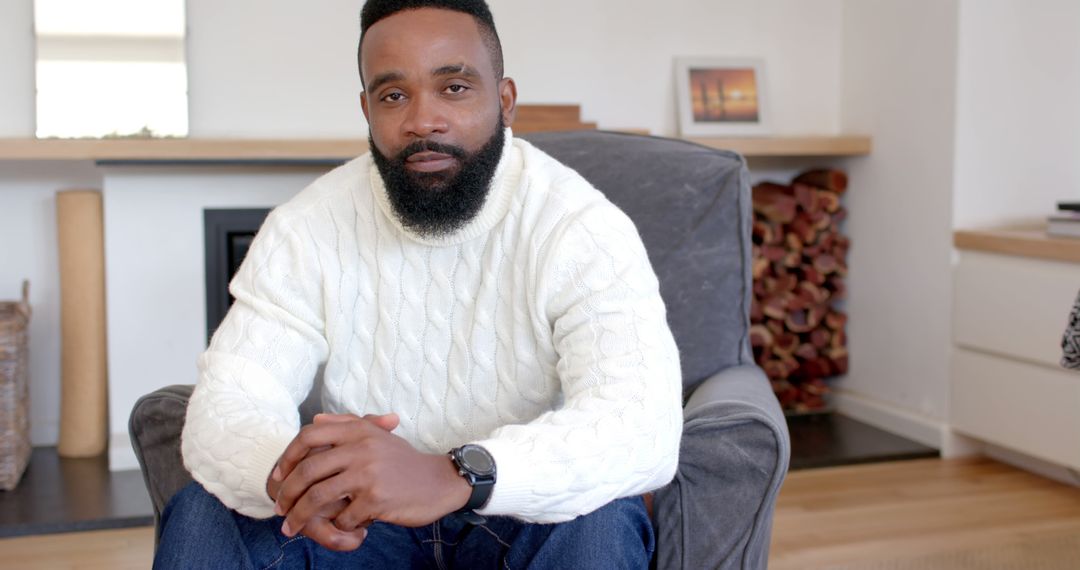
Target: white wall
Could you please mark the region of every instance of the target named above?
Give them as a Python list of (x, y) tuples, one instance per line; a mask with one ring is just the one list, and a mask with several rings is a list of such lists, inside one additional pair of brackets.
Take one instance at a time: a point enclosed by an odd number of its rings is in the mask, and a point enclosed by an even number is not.
[[(9, 300), (17, 298), (23, 278), (31, 280), (31, 303), (34, 310), (30, 326), (30, 356), (31, 440), (34, 445), (56, 444), (59, 428), (60, 344), (58, 259), (54, 199), (56, 190), (75, 188), (99, 188), (102, 176), (87, 162), (50, 162), (28, 163), (0, 162), (0, 299)], [(33, 0), (3, 0), (0, 6), (0, 138), (26, 138), (35, 136), (35, 45), (33, 19)]]
[(101, 183), (100, 176), (89, 163), (63, 162), (23, 163), (0, 162), (0, 300), (14, 300), (20, 296), (22, 279), (29, 279), (31, 284), (30, 359), (31, 440), (34, 445), (56, 444), (58, 436), (60, 409), (60, 331), (57, 232), (54, 195), (57, 190), (76, 188), (99, 188)]
[(0, 3), (0, 85), (0, 137), (32, 137), (35, 131), (34, 110), (34, 74), (35, 48), (33, 24), (33, 0), (5, 0)]
[[(585, 120), (597, 121), (602, 128), (644, 128), (660, 134), (676, 134), (673, 60), (679, 55), (759, 56), (766, 60), (775, 131), (785, 133), (834, 133), (837, 129), (840, 70), (841, 0), (682, 0), (665, 2), (663, 6), (644, 0), (542, 1), (490, 0), (503, 43), (508, 74), (517, 80), (522, 103), (581, 103)], [(188, 49), (191, 101), (191, 137), (364, 137), (367, 131), (357, 100), (361, 88), (354, 59), (362, 0), (328, 0), (312, 3), (268, 3), (257, 0), (188, 0), (189, 33)]]
[(104, 199), (107, 300), (110, 446), (110, 468), (115, 469), (137, 468), (133, 451), (127, 441), (127, 421), (135, 401), (143, 395), (170, 384), (193, 384), (196, 380), (196, 359), (206, 346), (205, 279), (203, 208), (269, 208), (285, 202), (327, 169), (278, 167), (265, 169), (187, 167), (169, 168), (131, 167), (106, 169), (104, 183)]
[(1080, 3), (1073, 0), (960, 0), (959, 65), (954, 226), (968, 228), (1044, 220), (1060, 199), (1080, 200), (1080, 56)]
[(647, 0), (607, 0), (584, 2), (573, 0), (547, 0), (543, 2), (522, 2), (518, 0), (490, 0), (504, 46), (507, 73), (517, 80), (521, 101), (532, 103), (580, 103), (585, 119), (598, 122), (601, 128), (645, 128), (657, 134), (673, 135), (677, 133), (673, 64), (676, 56), (743, 56), (764, 58), (775, 132), (829, 134), (837, 132), (839, 101), (842, 3), (836, 0), (682, 0), (659, 3)]
[(872, 134), (875, 148), (870, 156), (846, 161), (852, 183), (844, 201), (850, 211), (846, 229), (853, 243), (849, 258), (849, 341), (851, 358), (849, 374), (840, 383), (839, 409), (936, 446), (941, 440), (948, 409), (950, 341), (952, 197), (958, 4), (956, 0), (845, 0), (844, 11), (842, 131)]
[[(660, 7), (644, 0), (549, 0), (544, 2), (490, 1), (504, 43), (508, 73), (518, 81), (522, 103), (579, 103), (587, 120), (597, 121), (602, 128), (641, 128), (668, 135), (676, 134), (673, 60), (680, 55), (758, 56), (766, 59), (774, 128), (777, 133), (835, 133), (838, 126), (842, 0), (673, 0)], [(333, 138), (366, 136), (366, 126), (359, 108), (355, 51), (362, 0), (323, 0), (319, 2), (284, 2), (187, 0), (190, 131), (191, 137), (284, 138), (296, 137)], [(0, 86), (0, 137), (33, 135), (33, 73), (32, 0), (0, 2), (0, 70), (6, 79)]]
[[(30, 326), (30, 358), (31, 440), (34, 445), (55, 444), (58, 438), (60, 373), (59, 300), (58, 260), (54, 197), (56, 190), (71, 188), (98, 188), (102, 179), (89, 163), (63, 162), (22, 163), (0, 162), (0, 299), (11, 300), (18, 298), (22, 279), (31, 280), (31, 303), (34, 310)], [(0, 7), (0, 138), (25, 138), (35, 136), (33, 0), (4, 0)]]
[(190, 137), (197, 138), (365, 138), (367, 130), (359, 102), (360, 85), (355, 56), (359, 27), (359, 10), (363, 0), (321, 0), (314, 2), (267, 2), (263, 0), (187, 0)]

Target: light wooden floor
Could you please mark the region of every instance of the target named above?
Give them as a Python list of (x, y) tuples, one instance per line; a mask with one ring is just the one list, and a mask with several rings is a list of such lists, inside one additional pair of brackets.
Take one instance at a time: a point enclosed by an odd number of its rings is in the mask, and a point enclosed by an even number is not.
[(810, 569), (839, 564), (913, 557), (1020, 541), (1029, 535), (1080, 534), (1080, 490), (986, 459), (939, 460), (935, 459), (804, 471), (791, 473), (782, 490), (775, 517), (770, 563), (771, 570)]
[[(809, 569), (835, 564), (913, 556), (1017, 540), (1032, 534), (1080, 533), (1080, 489), (1062, 485), (986, 459), (942, 460), (937, 459), (802, 471), (790, 474), (782, 492), (775, 517), (770, 569)], [(31, 570), (102, 569), (149, 569), (153, 545), (152, 528), (140, 528), (0, 540), (0, 567)]]
[(25, 570), (145, 570), (150, 568), (153, 554), (154, 532), (152, 526), (128, 529), (47, 535), (0, 540), (0, 567)]

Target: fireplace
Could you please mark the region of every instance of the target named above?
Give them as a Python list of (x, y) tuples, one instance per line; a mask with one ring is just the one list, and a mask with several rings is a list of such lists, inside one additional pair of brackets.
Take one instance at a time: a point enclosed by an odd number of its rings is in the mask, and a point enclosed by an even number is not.
[(256, 233), (270, 211), (269, 207), (260, 209), (204, 209), (206, 304), (206, 328), (207, 342), (223, 319), (234, 300), (228, 290), (228, 285), (244, 258)]

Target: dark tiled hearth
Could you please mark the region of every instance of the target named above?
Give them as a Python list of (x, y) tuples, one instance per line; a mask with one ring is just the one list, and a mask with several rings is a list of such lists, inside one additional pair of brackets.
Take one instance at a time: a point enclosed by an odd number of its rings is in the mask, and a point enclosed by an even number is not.
[(793, 416), (787, 419), (792, 442), (791, 470), (800, 469), (924, 458), (939, 457), (939, 452), (934, 449), (839, 414), (830, 413), (817, 415)]
[(87, 459), (63, 459), (58, 457), (55, 446), (34, 448), (27, 470), (14, 491), (0, 491), (0, 537), (5, 537), (153, 525), (153, 509), (140, 472), (136, 470), (109, 472), (106, 456)]
[[(60, 459), (54, 447), (34, 448), (28, 469), (18, 487), (10, 492), (0, 491), (0, 538), (28, 535), (153, 525), (152, 507), (139, 471), (109, 472), (105, 456), (89, 459)], [(792, 441), (791, 469), (797, 469), (938, 456), (935, 450), (837, 414), (788, 417)]]

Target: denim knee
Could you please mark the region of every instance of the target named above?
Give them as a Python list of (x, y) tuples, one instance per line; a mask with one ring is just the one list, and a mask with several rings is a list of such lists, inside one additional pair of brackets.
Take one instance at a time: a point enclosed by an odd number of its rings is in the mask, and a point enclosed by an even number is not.
[(511, 567), (604, 569), (613, 568), (647, 568), (655, 550), (655, 537), (650, 519), (640, 496), (615, 500), (596, 511), (567, 522), (550, 525), (527, 525), (516, 538), (507, 556)]
[(585, 523), (586, 532), (594, 533), (601, 536), (616, 533), (622, 534), (632, 530), (641, 536), (643, 544), (647, 552), (652, 553), (655, 541), (653, 526), (641, 497), (628, 497), (613, 501), (591, 514), (577, 519)]
[(252, 564), (231, 512), (216, 498), (197, 483), (191, 483), (172, 497), (162, 514), (159, 541), (154, 563), (154, 569), (205, 568), (249, 568)]
[(183, 520), (190, 522), (204, 521), (210, 514), (228, 514), (228, 509), (215, 497), (208, 492), (198, 482), (192, 482), (178, 492), (170, 499), (161, 515), (161, 525), (163, 529), (169, 521)]

